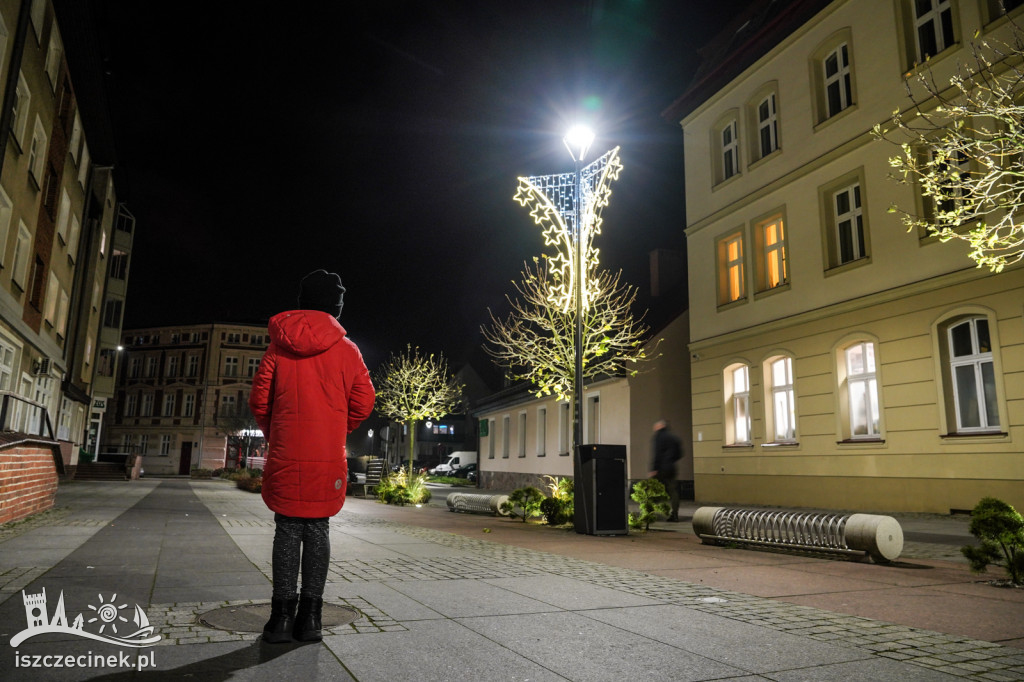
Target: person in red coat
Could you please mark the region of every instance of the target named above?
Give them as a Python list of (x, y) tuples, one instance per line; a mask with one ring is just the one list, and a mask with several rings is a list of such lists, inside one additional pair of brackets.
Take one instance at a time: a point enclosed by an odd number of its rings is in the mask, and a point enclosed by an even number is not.
[[(372, 411), (376, 394), (360, 352), (337, 319), (342, 309), (345, 289), (338, 274), (317, 270), (304, 277), (300, 284), (299, 309), (278, 314), (269, 321), (270, 344), (253, 379), (249, 406), (269, 445), (263, 477), (262, 498), (275, 515), (276, 526), (272, 556), (273, 588), (271, 616), (264, 629), (263, 637), (267, 642), (320, 641), (323, 597), (330, 556), (329, 521), (344, 505), (347, 482), (346, 438)], [(301, 596), (297, 588), (300, 566), (302, 577)]]

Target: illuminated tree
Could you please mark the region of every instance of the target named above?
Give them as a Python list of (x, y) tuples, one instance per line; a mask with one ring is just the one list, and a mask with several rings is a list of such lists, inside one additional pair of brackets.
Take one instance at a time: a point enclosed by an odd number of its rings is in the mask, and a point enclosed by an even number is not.
[[(899, 145), (901, 153), (889, 159), (897, 181), (918, 187), (925, 201), (924, 216), (893, 206), (888, 210), (899, 213), (908, 230), (921, 229), (945, 242), (954, 239), (966, 241), (971, 247), (970, 259), (996, 273), (1024, 258), (1024, 69), (1021, 65), (1024, 49), (1021, 31), (1014, 28), (1012, 44), (988, 40), (970, 42), (972, 57), (969, 64), (959, 66), (948, 87), (941, 86), (928, 66), (906, 84), (913, 105), (906, 111), (894, 111), (891, 127), (874, 126), (876, 136)], [(912, 90), (915, 83), (923, 88), (924, 96), (916, 96)]]
[(391, 420), (406, 425), (409, 435), (409, 472), (413, 470), (415, 434), (416, 423), (425, 419), (439, 419), (461, 408), (463, 387), (449, 375), (447, 362), (442, 355), (421, 355), (418, 347), (407, 346), (406, 351), (400, 354), (392, 354), (388, 361), (379, 369), (374, 378), (377, 394), (375, 408), (378, 413)]
[[(507, 369), (512, 378), (532, 382), (536, 397), (552, 395), (567, 401), (572, 394), (574, 375), (574, 339), (575, 309), (560, 304), (558, 292), (564, 291), (561, 269), (547, 267), (548, 259), (535, 259), (532, 267), (524, 266), (520, 280), (512, 282), (517, 294), (506, 296), (512, 308), (506, 318), (500, 319), (490, 312), (491, 324), (482, 327), (486, 350), (498, 365)], [(649, 329), (641, 317), (634, 317), (632, 309), (636, 296), (636, 288), (621, 281), (621, 274), (597, 269), (592, 282), (592, 295), (583, 317), (583, 381), (606, 375), (636, 374), (640, 363), (649, 358), (645, 343)]]

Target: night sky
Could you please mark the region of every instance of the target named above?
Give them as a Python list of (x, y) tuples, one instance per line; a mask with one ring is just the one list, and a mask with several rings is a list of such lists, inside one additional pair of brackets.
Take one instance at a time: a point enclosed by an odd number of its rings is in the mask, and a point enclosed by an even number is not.
[(498, 0), (343, 3), (140, 2), (136, 0), (91, 0), (105, 49), (104, 63), (120, 172), (119, 191), (137, 221), (125, 327), (218, 322), (264, 322), (273, 314), (294, 307), (299, 278), (317, 267), (339, 272), (348, 291), (341, 321), (372, 367), (409, 343), (443, 353), (457, 364), (480, 345), (479, 327), (491, 306), (500, 310), (523, 261), (544, 251), (540, 233), (525, 210), (513, 201), (517, 176), (569, 172), (573, 164), (560, 139), (572, 122), (586, 120), (598, 133), (590, 159), (619, 144), (625, 169), (605, 212), (605, 231), (597, 240), (606, 268), (619, 269), (645, 293), (649, 289), (648, 252), (655, 247), (683, 248), (683, 133), (659, 115), (684, 90), (698, 62), (697, 49), (746, 1), (644, 0)]

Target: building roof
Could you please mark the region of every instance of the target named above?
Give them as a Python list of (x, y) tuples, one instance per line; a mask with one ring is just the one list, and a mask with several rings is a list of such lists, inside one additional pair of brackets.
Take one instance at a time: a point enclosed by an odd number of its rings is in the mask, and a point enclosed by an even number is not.
[(765, 2), (753, 2), (700, 50), (701, 64), (686, 91), (662, 112), (662, 117), (673, 123), (679, 122), (717, 92), (834, 0), (769, 0)]

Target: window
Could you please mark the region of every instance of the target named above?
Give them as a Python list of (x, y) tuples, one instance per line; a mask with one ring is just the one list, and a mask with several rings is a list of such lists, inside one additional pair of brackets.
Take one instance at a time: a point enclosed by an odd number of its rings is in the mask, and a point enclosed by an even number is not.
[(55, 274), (52, 270), (49, 274), (49, 276), (44, 303), (44, 320), (52, 326), (56, 319), (59, 283)]
[(66, 244), (68, 241), (68, 231), (70, 216), (70, 198), (66, 189), (62, 190), (58, 206), (56, 226), (56, 232), (61, 241)]
[(600, 402), (598, 394), (593, 396), (588, 396), (585, 403), (586, 407), (586, 442), (591, 443), (600, 443)]
[(166, 417), (170, 417), (174, 415), (175, 403), (175, 396), (173, 392), (168, 392), (164, 394), (162, 416)]
[(941, 183), (937, 189), (943, 197), (936, 205), (935, 200), (924, 197), (926, 216), (937, 222), (946, 222), (939, 220), (939, 213), (948, 213), (956, 210), (960, 204), (962, 197), (961, 191), (963, 186), (961, 183), (970, 180), (970, 158), (962, 151), (957, 151), (952, 155), (946, 156), (934, 149), (929, 151), (930, 159), (936, 171), (943, 174), (949, 179), (948, 183)]
[(852, 104), (852, 87), (848, 45), (844, 42), (831, 51), (825, 58), (822, 63), (828, 118), (834, 116), (844, 110)]
[(568, 456), (570, 452), (572, 440), (572, 420), (570, 416), (570, 407), (568, 402), (558, 403), (559, 425), (559, 454), (562, 456)]
[(764, 291), (778, 287), (789, 282), (784, 222), (781, 215), (777, 214), (754, 224), (754, 232), (758, 257), (756, 264), (757, 290)]
[(857, 342), (843, 350), (847, 402), (844, 410), (848, 416), (849, 426), (848, 438), (853, 439), (878, 439), (880, 435), (880, 413), (878, 395), (878, 386), (874, 342)]
[(502, 458), (509, 458), (510, 444), (510, 415), (504, 415), (502, 419)]
[(229, 356), (225, 358), (224, 374), (228, 377), (238, 377), (239, 361), (239, 357)]
[(198, 375), (199, 361), (199, 355), (189, 355), (188, 360), (187, 377), (195, 377)]
[(232, 416), (236, 416), (236, 396), (232, 395), (223, 395), (221, 401), (221, 416), (231, 417)]
[(742, 232), (737, 232), (718, 240), (719, 287), (719, 304), (722, 305), (742, 299), (746, 296), (743, 239)]
[(792, 358), (783, 356), (767, 360), (767, 375), (769, 390), (769, 408), (766, 415), (769, 422), (769, 432), (774, 443), (794, 443), (796, 438), (795, 401), (792, 362)]
[(260, 364), (260, 359), (250, 357), (247, 361), (247, 378), (253, 378), (257, 371)]
[(730, 178), (739, 173), (739, 153), (738, 130), (737, 121), (734, 119), (729, 122), (719, 130), (720, 155), (721, 169), (720, 176), (720, 180), (725, 180)]
[(28, 170), (38, 185), (42, 182), (44, 175), (47, 146), (47, 136), (40, 119), (37, 115), (35, 122), (33, 135), (29, 150), (29, 166)]
[(11, 391), (13, 388), (13, 379), (15, 372), (15, 360), (17, 353), (15, 347), (4, 340), (0, 338), (0, 391)]
[(526, 425), (527, 417), (526, 412), (521, 412), (518, 414), (517, 427), (517, 435), (518, 439), (517, 443), (518, 453), (518, 457), (526, 457)]
[[(64, 337), (67, 325), (69, 306), (69, 297), (67, 292), (62, 286), (60, 289), (57, 317), (55, 328), (59, 337)], [(86, 358), (90, 357), (92, 353), (86, 353)]]
[(170, 451), (172, 436), (168, 434), (161, 435), (160, 451), (160, 455), (165, 456), (169, 455)]
[(24, 136), (29, 114), (29, 107), (31, 99), (31, 94), (23, 74), (19, 72), (19, 77), (12, 109), (11, 125), (14, 136), (17, 141), (19, 148), (23, 147)]
[(49, 44), (44, 68), (49, 78), (52, 90), (56, 91), (57, 82), (62, 54), (63, 51), (60, 38), (55, 23), (51, 29)]
[(751, 424), (749, 394), (750, 390), (749, 369), (746, 364), (729, 366), (725, 372), (725, 390), (727, 407), (726, 422), (727, 429), (726, 438), (726, 443), (732, 445), (751, 444)]
[(125, 399), (124, 416), (127, 417), (133, 417), (137, 415), (137, 403), (138, 397), (135, 393), (126, 395)]
[(148, 434), (143, 434), (139, 436), (139, 453), (144, 454), (148, 453), (148, 444), (149, 438)]
[(917, 51), (917, 60), (922, 63), (929, 57), (940, 53), (955, 42), (953, 26), (953, 15), (951, 0), (913, 0), (914, 10), (914, 22)]
[(778, 149), (778, 127), (776, 105), (776, 95), (771, 93), (757, 104), (757, 127), (759, 143), (759, 158), (764, 158)]
[(129, 377), (133, 379), (138, 379), (141, 375), (141, 358), (137, 357), (132, 357), (129, 364)]
[(46, 6), (45, 0), (32, 0), (30, 8), (30, 16), (38, 43), (42, 41), (43, 21), (45, 16)]
[(819, 198), (821, 202), (821, 219), (823, 259), (829, 269), (844, 269), (870, 263), (870, 234), (868, 218), (867, 199), (863, 166), (827, 185), (819, 186)]
[(68, 256), (73, 263), (77, 258), (77, 251), (79, 242), (81, 225), (79, 217), (73, 214), (72, 213), (68, 239)]
[(497, 437), (495, 420), (490, 418), (487, 422), (488, 428), (488, 457), (492, 460), (495, 456), (495, 449), (496, 451), (495, 442)]
[(1, 16), (0, 19), (0, 68), (4, 68), (3, 58), (6, 53), (9, 37), (9, 33), (5, 22)]
[(165, 376), (169, 378), (173, 378), (178, 376), (179, 357), (175, 355), (167, 357), (165, 372)]
[(973, 317), (950, 326), (947, 331), (952, 392), (956, 420), (957, 432), (988, 431), (998, 429), (1000, 424), (992, 350), (988, 319), (984, 317)]
[(83, 139), (80, 164), (79, 165), (78, 181), (81, 186), (85, 187), (87, 177), (90, 164), (90, 155), (87, 144)]
[(189, 393), (183, 396), (183, 405), (182, 416), (186, 417), (190, 417), (194, 416), (195, 406), (195, 394)]
[(31, 241), (31, 236), (27, 228), (23, 222), (19, 221), (19, 230), (15, 248), (12, 270), (12, 279), (20, 288), (24, 290), (26, 281), (29, 262), (29, 253)]
[(80, 154), (80, 148), (82, 140), (82, 126), (80, 118), (77, 111), (73, 121), (72, 133), (69, 143), (69, 151), (73, 159), (77, 164)]
[(113, 377), (115, 373), (116, 359), (116, 350), (107, 348), (101, 348), (99, 352), (99, 360), (97, 370), (98, 375), (108, 377)]
[(836, 192), (833, 197), (834, 215), (837, 234), (836, 242), (838, 251), (837, 255), (838, 263), (843, 264), (862, 258), (866, 255), (863, 224), (863, 213), (861, 203), (861, 192), (859, 184), (855, 184)]
[(153, 413), (154, 393), (143, 393), (141, 396), (141, 405), (140, 416), (152, 416)]
[(538, 407), (536, 420), (536, 452), (538, 457), (546, 456), (546, 440), (547, 436), (546, 431), (547, 410), (546, 407)]
[(5, 256), (10, 227), (13, 215), (13, 206), (5, 191), (0, 186), (0, 267), (2, 267)]
[(145, 376), (148, 378), (152, 378), (157, 376), (157, 369), (158, 359), (155, 355), (150, 355), (145, 358)]

